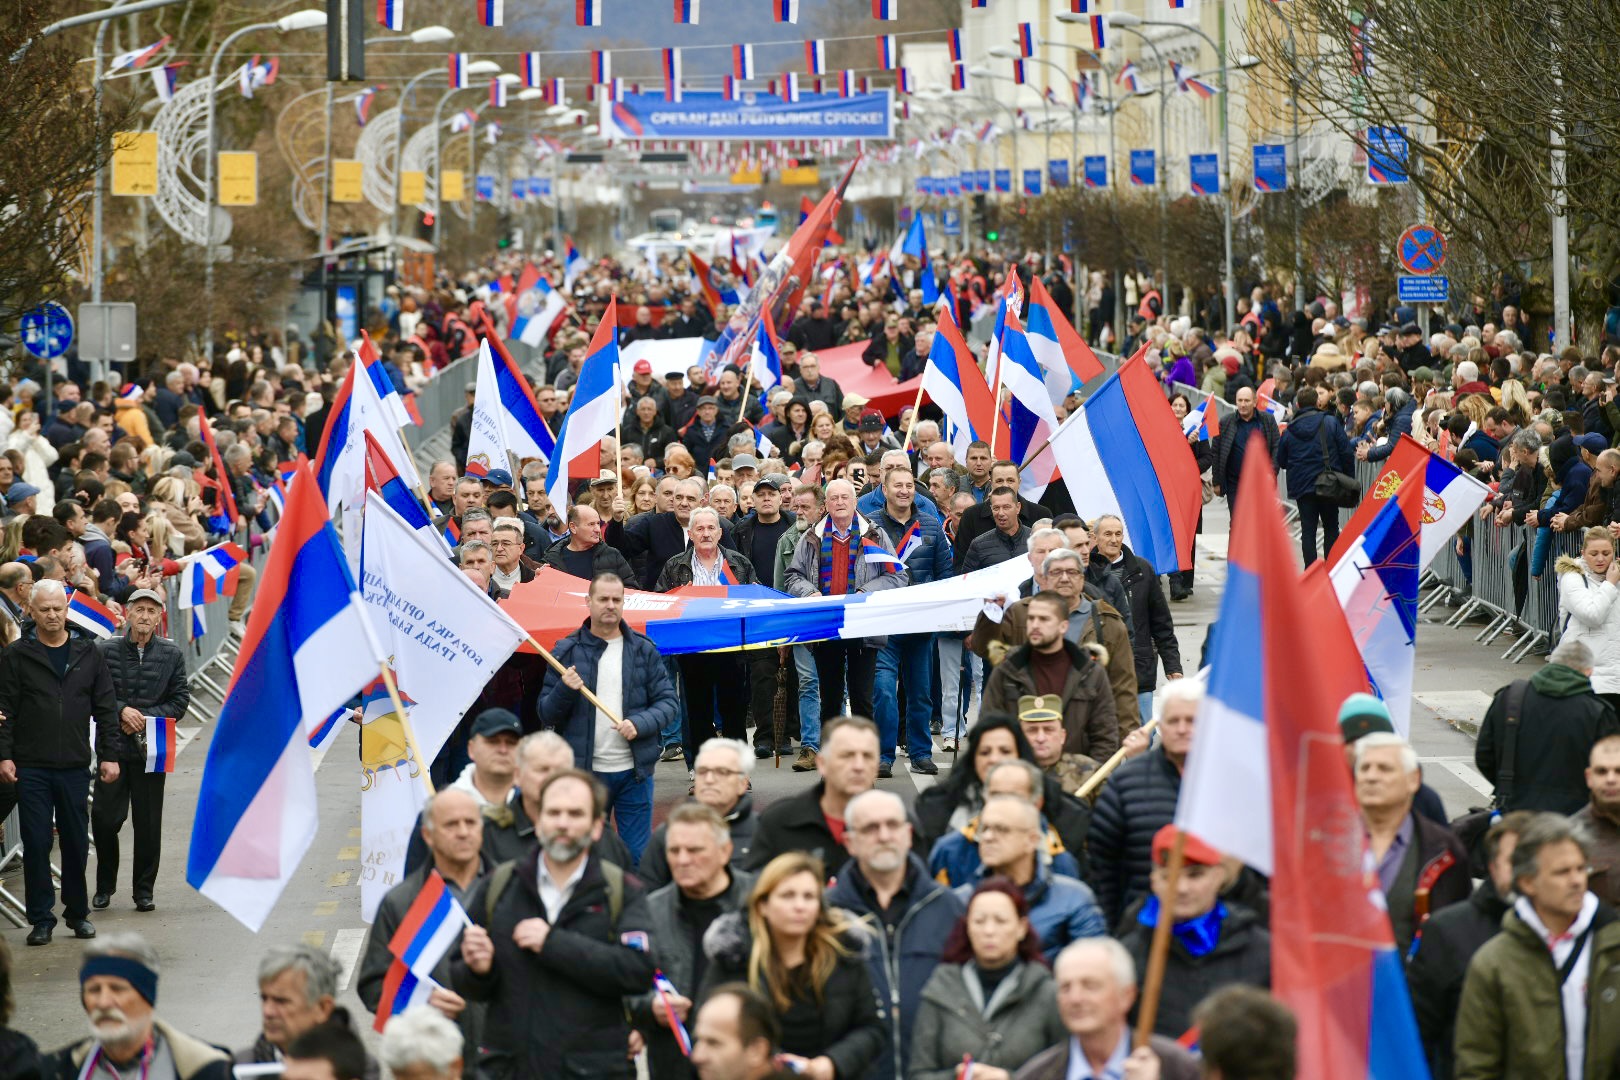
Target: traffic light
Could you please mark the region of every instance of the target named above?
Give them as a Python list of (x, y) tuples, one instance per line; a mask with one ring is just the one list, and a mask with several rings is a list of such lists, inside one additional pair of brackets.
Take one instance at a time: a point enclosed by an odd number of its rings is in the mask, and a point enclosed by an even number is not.
[(999, 231), (994, 228), (987, 228), (985, 232), (985, 241), (993, 243), (999, 241)]

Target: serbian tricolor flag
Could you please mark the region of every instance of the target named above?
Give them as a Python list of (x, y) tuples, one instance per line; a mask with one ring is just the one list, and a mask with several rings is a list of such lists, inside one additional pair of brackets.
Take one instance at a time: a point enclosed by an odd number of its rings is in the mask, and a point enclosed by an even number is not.
[(597, 85), (607, 84), (611, 78), (611, 53), (606, 50), (591, 50), (589, 56), (589, 69), (591, 73), (591, 82)]
[(671, 1006), (670, 998), (678, 995), (674, 986), (661, 970), (656, 970), (654, 976), (654, 990), (665, 1004), (665, 1010), (670, 1022), (672, 1033), (683, 1056), (690, 1058), (692, 1047), (690, 1036), (684, 1024)]
[(540, 59), (540, 54), (536, 52), (526, 52), (521, 54), (520, 64), (521, 73), (525, 87), (536, 88), (542, 86)]
[(722, 76), (722, 96), (725, 101), (736, 101), (740, 99), (739, 86), (739, 80), (731, 75)]
[(177, 754), (177, 719), (166, 717), (145, 717), (146, 773), (173, 773)]
[(477, 0), (478, 13), (482, 25), (490, 27), (498, 27), (502, 25), (504, 20), (504, 0)]
[(1208, 679), (1175, 816), (1176, 825), (1270, 878), (1273, 901), (1271, 990), (1298, 1018), (1298, 1074), (1318, 1080), (1415, 1080), (1429, 1076), (1403, 970), (1365, 837), (1335, 717), (1346, 695), (1364, 683), (1358, 657), (1317, 651), (1310, 678), (1298, 678), (1300, 643), (1343, 639), (1339, 611), (1313, 601), (1294, 565), (1295, 555), (1264, 443), (1254, 443), (1245, 456), (1222, 602)]
[(448, 53), (448, 84), (451, 89), (464, 89), (468, 86), (467, 65), (467, 53)]
[(145, 47), (120, 54), (113, 59), (109, 66), (109, 71), (118, 71), (126, 68), (137, 69), (143, 67), (149, 62), (171, 42), (170, 36), (166, 35), (157, 42)]
[(1091, 32), (1093, 50), (1100, 50), (1106, 47), (1105, 17), (1099, 14), (1089, 16), (1089, 24)]
[(673, 0), (673, 12), (674, 22), (678, 24), (699, 24), (699, 0)]
[(358, 93), (354, 99), (354, 105), (358, 126), (364, 127), (369, 120), (369, 114), (379, 87), (372, 86), (365, 89)]
[(404, 16), (404, 0), (377, 0), (377, 20), (379, 24), (389, 30), (398, 32), (403, 30)]
[(732, 46), (732, 73), (734, 78), (740, 81), (755, 78), (755, 68), (753, 44), (738, 44)]
[(965, 65), (961, 63), (952, 63), (951, 68), (951, 88), (955, 91), (960, 91), (966, 89), (967, 83), (967, 70)]
[(215, 533), (228, 533), (234, 529), (239, 514), (232, 487), (232, 482), (214, 438), (211, 426), (204, 414), (199, 411), (198, 418), (200, 436), (208, 451), (214, 470), (215, 492), (214, 514), (210, 518), (209, 525)]
[(898, 68), (896, 78), (896, 89), (903, 94), (912, 94), (915, 90), (914, 80), (910, 68)]
[(600, 0), (575, 0), (576, 16), (576, 26), (601, 26), (601, 19)]
[(965, 463), (968, 446), (975, 441), (988, 440), (993, 423), (996, 406), (984, 376), (953, 320), (943, 320), (938, 323), (932, 349), (922, 377), (922, 387), (929, 397), (944, 412), (942, 434), (959, 462)]
[(472, 923), (437, 870), (430, 870), (421, 890), (408, 908), (389, 942), (389, 952), (420, 978), (430, 977), (434, 968), (456, 943), (464, 929)]
[(713, 268), (692, 250), (687, 254), (692, 266), (692, 271), (704, 299), (713, 314), (719, 312), (722, 299), (714, 280)]
[(898, 19), (897, 0), (872, 0), (872, 18), (884, 21), (894, 21)]
[(825, 42), (820, 39), (811, 39), (804, 42), (804, 49), (807, 73), (811, 75), (823, 75), (825, 70)]
[(884, 572), (892, 572), (897, 569), (903, 569), (903, 562), (893, 553), (884, 548), (881, 542), (871, 536), (863, 536), (861, 543), (863, 561), (883, 567)]
[(667, 102), (679, 102), (681, 98), (682, 64), (681, 52), (680, 48), (664, 48), (662, 52), (662, 67), (665, 85), (664, 95)]
[(797, 24), (799, 16), (799, 0), (772, 0), (772, 9), (774, 21), (778, 23)]
[(374, 1030), (380, 1033), (392, 1016), (403, 1013), (411, 1008), (427, 1004), (438, 985), (430, 978), (418, 978), (399, 960), (393, 959), (386, 975), (374, 1021)]
[(1106, 373), (1101, 362), (1048, 292), (1038, 277), (1031, 277), (1026, 330), (1031, 348), (1040, 364), (1045, 383), (1054, 407), (1085, 383)]
[(1424, 513), (1422, 518), (1419, 570), (1425, 569), (1464, 524), (1472, 518), (1489, 494), (1488, 486), (1467, 475), (1450, 462), (1430, 452), (1410, 436), (1402, 435), (1381, 472), (1344, 528), (1328, 557), (1329, 562), (1336, 565), (1350, 550), (1359, 537), (1368, 530), (1380, 509), (1398, 493), (1404, 480), (1414, 473), (1422, 472), (1425, 478)]
[(1026, 58), (1033, 55), (1035, 38), (1031, 22), (1019, 22), (1017, 26), (1017, 40), (1020, 53)]
[(91, 594), (83, 590), (75, 589), (69, 595), (67, 613), (67, 618), (69, 622), (97, 638), (110, 638), (118, 628), (118, 617)]
[(895, 69), (897, 53), (895, 36), (891, 34), (885, 34), (876, 36), (876, 42), (878, 65), (881, 70), (889, 71)]
[(599, 442), (614, 431), (619, 415), (619, 350), (617, 342), (617, 300), (610, 299), (608, 310), (599, 324), (578, 375), (570, 405), (556, 439), (556, 455), (552, 458), (547, 479), (547, 494), (554, 506), (567, 507), (568, 484), (571, 474), (595, 478), (599, 473)]
[(958, 64), (963, 62), (961, 29), (952, 29), (947, 32), (947, 43), (950, 62), (954, 64)]
[[(839, 83), (839, 97), (848, 98), (855, 94), (855, 77), (853, 72), (847, 69), (841, 72)], [(829, 279), (829, 291), (832, 283)]]
[(783, 74), (781, 85), (781, 99), (787, 103), (797, 103), (800, 97), (799, 82), (799, 75), (795, 72), (787, 72)]
[(164, 65), (151, 72), (156, 93), (160, 100), (166, 102), (171, 100), (178, 83), (179, 70), (187, 64), (182, 61)]
[(1219, 414), (1213, 393), (1209, 393), (1204, 401), (1190, 411), (1183, 421), (1182, 426), (1184, 434), (1190, 437), (1195, 435), (1201, 441), (1211, 440), (1217, 437), (1220, 431)]
[(507, 86), (500, 78), (494, 78), (489, 81), (488, 98), (488, 105), (496, 108), (505, 107), (507, 103)]

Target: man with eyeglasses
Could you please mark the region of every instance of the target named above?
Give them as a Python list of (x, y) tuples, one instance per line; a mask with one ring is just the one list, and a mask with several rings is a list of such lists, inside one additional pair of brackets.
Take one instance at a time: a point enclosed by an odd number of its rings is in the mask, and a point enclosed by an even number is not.
[(875, 1080), (909, 1076), (910, 1035), (923, 988), (938, 963), (950, 933), (965, 910), (965, 900), (931, 879), (924, 862), (912, 852), (913, 830), (902, 799), (893, 792), (874, 789), (851, 798), (845, 810), (846, 842), (851, 858), (836, 874), (836, 883), (828, 891), (826, 902), (853, 912), (884, 932), (875, 934), (866, 953), (875, 991), (881, 1000), (891, 1002), (889, 1054), (877, 1061), (867, 1075)]
[[(755, 760), (746, 743), (721, 736), (704, 742), (697, 752), (694, 768), (693, 800), (713, 810), (728, 825), (732, 849), (729, 861), (733, 867), (741, 868), (751, 848), (757, 821), (750, 786)], [(660, 888), (672, 879), (666, 844), (666, 825), (661, 825), (655, 832), (636, 872), (649, 890)]]

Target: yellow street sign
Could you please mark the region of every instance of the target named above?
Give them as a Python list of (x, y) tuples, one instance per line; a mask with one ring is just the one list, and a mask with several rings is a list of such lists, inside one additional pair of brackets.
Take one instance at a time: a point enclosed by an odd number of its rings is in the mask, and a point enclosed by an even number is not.
[(219, 192), (219, 205), (224, 206), (255, 206), (258, 200), (257, 158), (254, 152), (220, 152), (218, 156)]
[(155, 195), (157, 190), (158, 136), (156, 132), (122, 132), (115, 134), (112, 167), (111, 194), (115, 196), (128, 196), (147, 197)]
[(817, 166), (802, 166), (791, 168), (782, 168), (778, 174), (778, 179), (781, 184), (793, 186), (814, 186), (820, 184), (820, 172)]
[(741, 168), (730, 175), (730, 183), (739, 185), (763, 183), (763, 175), (761, 170), (757, 168)]
[(444, 170), (441, 179), (442, 190), (441, 195), (441, 202), (459, 202), (465, 198), (464, 174), (462, 170)]
[(400, 200), (402, 205), (413, 206), (425, 202), (425, 172), (418, 170), (405, 170), (401, 173), (400, 188)]
[(337, 203), (358, 203), (363, 201), (363, 166), (359, 160), (334, 160), (331, 199)]

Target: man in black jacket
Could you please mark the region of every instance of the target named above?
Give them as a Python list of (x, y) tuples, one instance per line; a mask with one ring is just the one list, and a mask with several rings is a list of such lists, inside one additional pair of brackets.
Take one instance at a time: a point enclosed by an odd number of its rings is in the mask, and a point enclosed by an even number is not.
[[(964, 572), (969, 548), (974, 540), (981, 534), (996, 528), (989, 500), (990, 493), (999, 488), (1009, 488), (1016, 492), (1019, 487), (1019, 469), (1016, 463), (1006, 460), (993, 463), (990, 469), (984, 499), (963, 512), (958, 520), (954, 539), (955, 561), (954, 568), (957, 573)], [(1023, 526), (1032, 526), (1035, 521), (1051, 516), (1050, 510), (1040, 504), (1020, 496), (1018, 500), (1018, 521)]]
[(183, 719), (189, 707), (190, 692), (181, 649), (158, 633), (164, 613), (163, 601), (156, 592), (142, 588), (131, 594), (126, 610), (126, 633), (96, 643), (112, 678), (117, 706), (118, 725), (104, 736), (104, 758), (119, 765), (117, 778), (109, 782), (98, 778), (94, 786), (92, 827), (97, 855), (96, 888), (92, 903), (96, 909), (107, 909), (116, 886), (120, 859), (119, 832), (133, 807), (134, 849), (131, 892), (137, 911), (154, 910), (153, 892), (159, 863), (165, 772), (146, 772), (148, 725), (151, 718)]
[(1161, 659), (1168, 679), (1180, 679), (1183, 673), (1173, 619), (1157, 573), (1146, 560), (1134, 554), (1125, 544), (1125, 528), (1122, 518), (1108, 513), (1095, 521), (1095, 545), (1091, 562), (1103, 562), (1119, 580), (1127, 595), (1133, 653), (1136, 664), (1139, 710), (1144, 724), (1151, 716), (1153, 692), (1157, 686), (1158, 667)]
[[(567, 519), (569, 535), (549, 546), (540, 560), (543, 565), (551, 566), (588, 581), (603, 573), (612, 573), (627, 583), (635, 583), (636, 579), (631, 565), (617, 549), (603, 541), (603, 522), (596, 508), (582, 504), (575, 504), (569, 507)], [(522, 580), (532, 580), (532, 573)]]
[(863, 717), (843, 716), (830, 719), (823, 729), (817, 769), (822, 779), (815, 787), (773, 804), (762, 814), (745, 868), (756, 871), (784, 852), (801, 851), (817, 856), (830, 868), (840, 867), (850, 857), (845, 842), (845, 809), (851, 798), (875, 787), (879, 756), (879, 736), (875, 723)]
[[(688, 477), (676, 485), (672, 511), (640, 514), (626, 522), (627, 506), (622, 497), (615, 497), (612, 506), (613, 519), (607, 527), (606, 541), (629, 559), (646, 555), (646, 569), (638, 586), (649, 591), (655, 590), (659, 576), (670, 559), (685, 550), (688, 544), (687, 529), (692, 511), (702, 504), (705, 494), (703, 481)], [(735, 550), (730, 523), (721, 519), (721, 546)]]
[(540, 793), (539, 846), (509, 868), (501, 866), (475, 888), (467, 909), (474, 924), (464, 931), (460, 952), (451, 959), (452, 988), (469, 999), (489, 1003), (481, 1064), (495, 1075), (534, 1077), (620, 1078), (629, 1075), (629, 1032), (621, 998), (644, 992), (651, 984), (655, 966), (645, 938), (620, 934), (621, 914), (645, 895), (639, 881), (597, 858), (591, 849), (605, 827), (606, 791), (589, 773), (569, 769), (552, 776)]
[[(756, 761), (747, 751), (747, 743), (725, 738), (714, 738), (704, 743), (695, 763), (692, 800), (712, 809), (728, 827), (732, 851), (730, 862), (737, 869), (742, 866), (751, 848), (758, 821), (753, 805), (750, 778)], [(637, 873), (648, 889), (657, 889), (671, 881), (671, 869), (666, 848), (667, 823), (656, 829), (637, 869)]]
[(1213, 445), (1214, 462), (1212, 472), (1215, 495), (1225, 495), (1230, 513), (1235, 511), (1235, 499), (1244, 456), (1250, 449), (1250, 439), (1257, 432), (1264, 436), (1264, 452), (1269, 463), (1274, 461), (1280, 433), (1276, 419), (1269, 411), (1257, 408), (1256, 390), (1246, 387), (1238, 390), (1234, 396), (1237, 415), (1222, 423)]
[(1517, 811), (1502, 815), (1490, 828), (1485, 838), (1488, 877), (1475, 888), (1468, 902), (1453, 904), (1435, 913), (1422, 926), (1407, 968), (1409, 988), (1420, 1036), (1434, 1077), (1445, 1080), (1453, 1076), (1455, 1022), (1469, 961), (1482, 945), (1500, 931), (1503, 917), (1513, 902), (1512, 856), (1519, 835), (1532, 818), (1529, 812)]
[(62, 850), (60, 868), (65, 920), (78, 938), (93, 938), (96, 930), (88, 918), (87, 884), (89, 767), (91, 763), (90, 724), (94, 720), (101, 749), (100, 779), (109, 783), (120, 776), (120, 765), (108, 751), (107, 740), (118, 724), (113, 680), (100, 651), (88, 640), (70, 637), (66, 628), (68, 599), (61, 583), (47, 578), (35, 584), (30, 597), (35, 631), (0, 652), (0, 729), (0, 782), (16, 782), (21, 819), (27, 916), (33, 927), (27, 938), (28, 945), (49, 944), (56, 921), (51, 861), (53, 815)]

